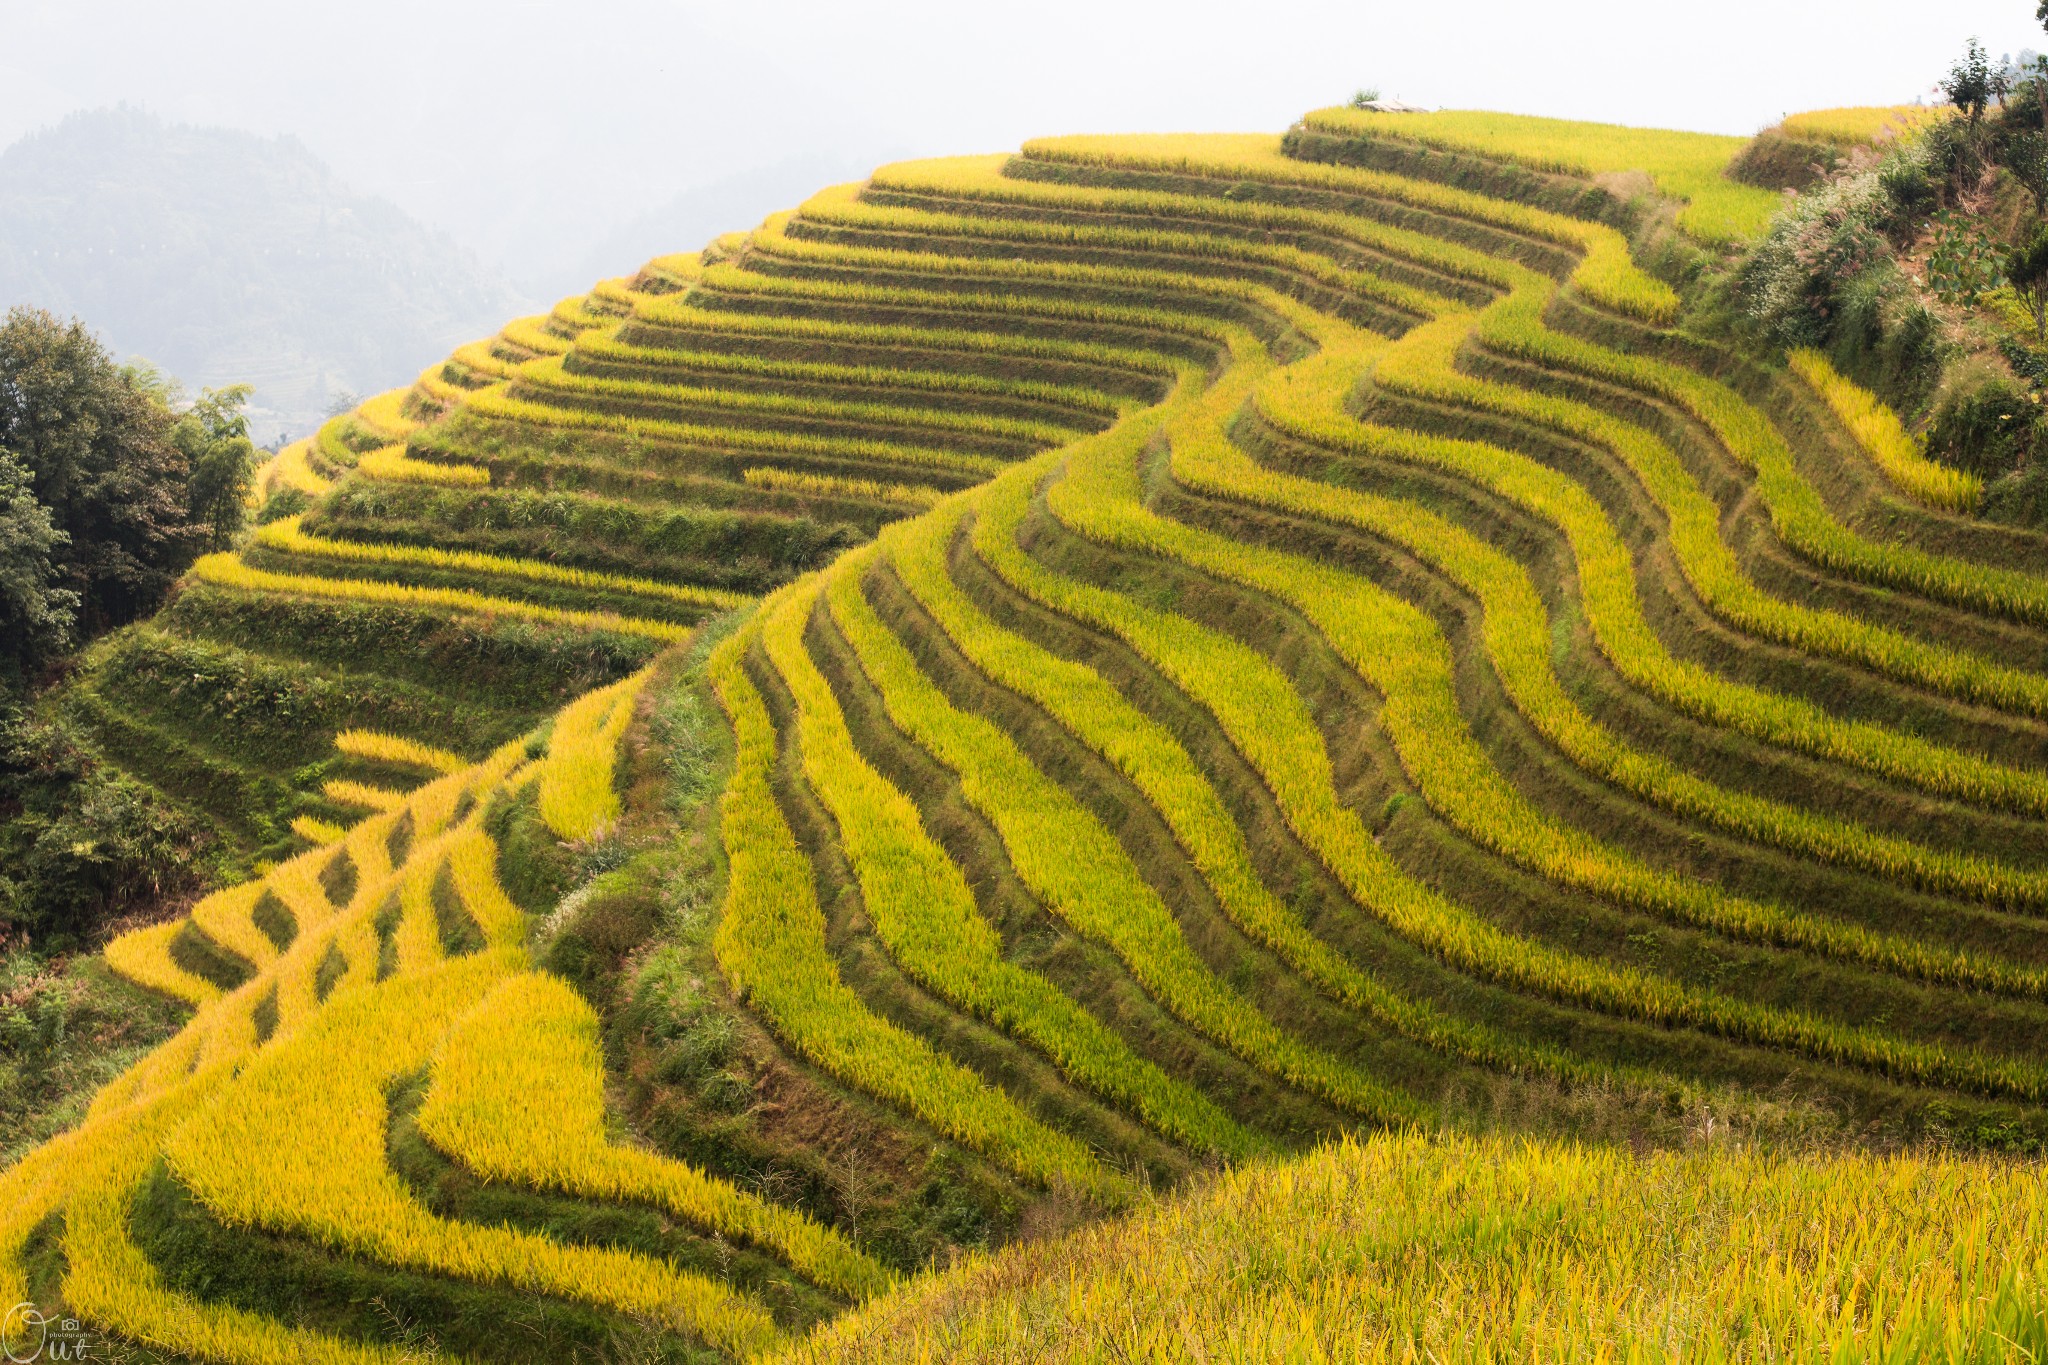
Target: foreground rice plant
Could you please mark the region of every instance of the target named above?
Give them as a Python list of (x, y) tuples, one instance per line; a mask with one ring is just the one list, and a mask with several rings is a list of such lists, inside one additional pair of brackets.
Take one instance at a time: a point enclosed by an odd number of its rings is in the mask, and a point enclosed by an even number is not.
[(1637, 1159), (1624, 1149), (1406, 1134), (1338, 1144), (1294, 1164), (1246, 1167), (1187, 1199), (1071, 1238), (983, 1258), (850, 1315), (779, 1359), (804, 1365), (897, 1361), (1299, 1361), (1387, 1359), (1718, 1361), (1829, 1360), (1982, 1362), (2032, 1358), (2048, 1350), (2042, 1245), (2048, 1217), (2038, 1176), (2026, 1165), (1935, 1157), (1777, 1156), (1719, 1146)]

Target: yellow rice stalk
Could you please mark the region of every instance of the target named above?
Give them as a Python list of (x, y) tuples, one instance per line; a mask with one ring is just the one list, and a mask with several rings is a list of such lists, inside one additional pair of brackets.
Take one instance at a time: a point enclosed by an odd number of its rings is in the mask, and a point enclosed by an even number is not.
[(307, 439), (288, 444), (258, 470), (254, 486), (254, 495), (258, 502), (285, 490), (297, 491), (309, 497), (320, 497), (333, 486), (331, 481), (315, 472), (307, 462), (311, 441)]
[(1647, 171), (1661, 193), (1686, 202), (1678, 217), (1679, 226), (1701, 241), (1717, 245), (1740, 243), (1759, 235), (1782, 203), (1782, 195), (1728, 178), (1723, 171), (1748, 140), (1738, 136), (1639, 128), (1480, 111), (1450, 110), (1419, 114), (1385, 114), (1340, 107), (1315, 110), (1304, 117), (1304, 124), (1317, 131), (1342, 135), (1393, 137), (1586, 177), (1615, 172)]
[(703, 252), (688, 252), (668, 254), (654, 258), (642, 266), (642, 273), (662, 280), (680, 290), (685, 289), (697, 279), (703, 266)]
[(393, 1080), (427, 1063), (437, 1040), (524, 956), (514, 947), (448, 961), (425, 973), (337, 994), (293, 1036), (258, 1051), (215, 1102), (186, 1122), (164, 1145), (172, 1171), (222, 1220), (306, 1235), (392, 1265), (501, 1283), (531, 1292), (561, 1294), (695, 1333), (736, 1354), (756, 1353), (780, 1338), (764, 1308), (716, 1282), (633, 1253), (561, 1243), (532, 1232), (441, 1219), (422, 1206), (385, 1162), (385, 1089)]
[(1068, 137), (1034, 140), (1025, 144), (1026, 157), (1082, 164), (1228, 177), (1280, 184), (1298, 184), (1379, 198), (1520, 233), (1585, 252), (1571, 281), (1593, 299), (1619, 311), (1656, 323), (1674, 319), (1679, 301), (1670, 287), (1644, 273), (1631, 259), (1626, 238), (1612, 228), (1445, 185), (1361, 168), (1300, 161), (1284, 156), (1279, 137), (1267, 135), (1120, 135)]
[(1898, 490), (1915, 501), (1942, 510), (1964, 512), (1973, 510), (1982, 492), (1982, 480), (1966, 472), (1949, 468), (1927, 458), (1895, 414), (1874, 395), (1841, 375), (1820, 351), (1802, 347), (1789, 354), (1790, 367), (1824, 400), (1870, 458)]
[(377, 762), (419, 768), (440, 774), (454, 774), (470, 766), (469, 761), (458, 754), (397, 735), (360, 729), (350, 729), (338, 733), (333, 742), (337, 753)]
[[(1981, 564), (1896, 541), (1874, 540), (1841, 523), (1799, 471), (1785, 439), (1768, 418), (1721, 381), (1638, 351), (1620, 352), (1549, 330), (1541, 320), (1545, 291), (1531, 288), (1519, 290), (1478, 315), (1478, 335), (1489, 347), (1557, 369), (1624, 386), (1657, 400), (1672, 403), (1707, 427), (1727, 451), (1756, 474), (1756, 491), (1770, 512), (1774, 530), (1785, 543), (1819, 565), (1883, 586), (1903, 589), (1957, 605), (2038, 624), (2048, 623), (2048, 575)], [(1569, 411), (1572, 405), (1557, 402), (1558, 412)]]
[(775, 1206), (689, 1165), (614, 1141), (607, 1133), (596, 1014), (566, 983), (552, 976), (523, 972), (504, 981), (449, 1033), (434, 1061), (430, 1090), (418, 1113), (419, 1128), (435, 1145), (487, 1180), (519, 1182), (594, 1199), (649, 1203), (709, 1231), (738, 1238), (773, 1251), (804, 1275), (836, 1293), (860, 1300), (890, 1287), (895, 1277), (832, 1230), (791, 1209)]
[(403, 792), (346, 779), (329, 779), (322, 784), (322, 795), (336, 804), (382, 812), (395, 810), (403, 804), (404, 796)]
[(983, 473), (994, 472), (1003, 462), (990, 456), (862, 438), (823, 436), (637, 417), (558, 406), (511, 397), (494, 389), (473, 394), (466, 410), (480, 416), (544, 426), (578, 427), (737, 452), (808, 455), (855, 460), (874, 460)]
[(631, 677), (584, 695), (559, 713), (550, 740), (548, 758), (540, 776), (539, 809), (546, 824), (559, 838), (574, 842), (597, 836), (616, 821), (621, 809), (613, 777), (619, 743), (632, 719), (638, 697), (652, 673), (645, 669)]
[(951, 431), (1035, 441), (1046, 445), (1059, 444), (1073, 433), (1067, 428), (1039, 421), (949, 410), (915, 403), (849, 401), (702, 386), (692, 383), (659, 383), (594, 375), (564, 370), (561, 358), (545, 357), (521, 365), (514, 385), (521, 397), (617, 398), (670, 404), (695, 410), (722, 409), (749, 416), (784, 414), (801, 419), (933, 428), (935, 435)]
[[(1175, 363), (1149, 351), (1059, 337), (1038, 337), (1004, 332), (972, 330), (973, 314), (1030, 310), (1036, 316), (1065, 319), (1119, 321), (1148, 326), (1174, 321), (1181, 332), (1201, 329), (1202, 319), (1177, 318), (1160, 310), (1122, 309), (1057, 300), (1037, 302), (1003, 295), (843, 284), (737, 273), (717, 277), (738, 291), (766, 296), (840, 299), (852, 302), (954, 311), (963, 314), (959, 327), (875, 323), (725, 311), (705, 307), (699, 295), (663, 297), (642, 308), (646, 320), (666, 326), (734, 335), (788, 337), (864, 346), (963, 351), (1072, 361), (1171, 377)], [(846, 248), (831, 254), (877, 264), (922, 265), (957, 259), (864, 248), (857, 254)], [(1002, 278), (1004, 262), (976, 262), (977, 272)], [(611, 354), (615, 344), (608, 337), (593, 345), (593, 355)]]
[(1769, 1361), (1983, 1361), (2024, 1359), (2037, 1328), (2048, 1204), (2036, 1165), (1988, 1156), (1775, 1153), (1724, 1141), (1637, 1156), (1628, 1147), (1489, 1135), (1402, 1133), (1347, 1140), (1286, 1164), (1248, 1166), (1134, 1217), (976, 1257), (844, 1316), (793, 1347), (778, 1365), (889, 1365), (911, 1361), (979, 1365), (1026, 1360), (1052, 1365), (1131, 1359), (1170, 1365), (1229, 1362), (1616, 1360), (1648, 1365)]
[(104, 950), (105, 961), (111, 969), (130, 980), (195, 1005), (202, 1004), (220, 995), (219, 987), (177, 965), (169, 955), (170, 943), (184, 927), (184, 920), (176, 919), (130, 931), (110, 941)]
[(401, 442), (419, 427), (418, 423), (404, 416), (402, 411), (409, 389), (401, 388), (385, 392), (361, 403), (351, 415), (358, 425), (390, 442)]
[[(632, 344), (607, 335), (580, 338), (575, 353), (579, 358), (650, 367), (683, 369), (692, 374), (731, 374), (806, 382), (940, 394), (962, 393), (1035, 399), (1108, 417), (1120, 414), (1132, 406), (1131, 401), (1091, 388), (1010, 377), (994, 377), (950, 370), (781, 359), (738, 351), (697, 350)], [(707, 324), (718, 315), (706, 314)], [(926, 329), (910, 329), (922, 335)]]
[(572, 347), (569, 341), (544, 330), (545, 316), (515, 320), (502, 328), (499, 335), (503, 340), (521, 349), (540, 355), (558, 355), (567, 353)]
[(1786, 134), (1836, 143), (1845, 146), (1882, 142), (1919, 133), (1953, 113), (1948, 106), (1900, 105), (1894, 106), (1833, 108), (1795, 113), (1785, 118), (1780, 126)]
[(358, 460), (356, 467), (363, 476), (379, 480), (454, 486), (485, 486), (491, 482), (488, 468), (472, 464), (417, 460), (407, 455), (403, 444), (392, 444), (367, 453)]
[(500, 379), (510, 378), (516, 366), (492, 353), (489, 341), (479, 341), (465, 344), (452, 353), (452, 362), (482, 376)]
[(415, 382), (414, 394), (444, 410), (457, 406), (471, 392), (468, 388), (452, 383), (444, 375), (445, 365), (436, 365), (422, 372)]
[[(1174, 1016), (1252, 1065), (1356, 1114), (1397, 1123), (1421, 1112), (1408, 1097), (1276, 1026), (1244, 996), (1218, 978), (1188, 943), (1173, 913), (1108, 829), (1067, 791), (1040, 771), (1005, 732), (985, 717), (956, 708), (918, 667), (908, 649), (887, 630), (859, 591), (864, 555), (845, 556), (828, 574), (833, 621), (849, 640), (895, 724), (960, 778), (965, 799), (992, 824), (1021, 880), (1045, 908), (1083, 936), (1112, 950), (1145, 990)], [(914, 806), (855, 756), (850, 737), (830, 750), (837, 762), (810, 764), (819, 727), (804, 725), (806, 772), (834, 814), (871, 910), (874, 904), (863, 848), (893, 871), (912, 861), (910, 851), (862, 829), (894, 807), (905, 825), (915, 818)], [(825, 713), (824, 679), (797, 657), (799, 618), (793, 612), (788, 626), (771, 619), (765, 632), (769, 652), (791, 688), (819, 715)], [(949, 889), (971, 916), (973, 902), (964, 878), (932, 843), (926, 856), (950, 874), (951, 886), (933, 879), (911, 891), (931, 900)], [(1206, 1117), (1213, 1133), (1218, 1115), (1178, 1117), (1184, 1142), (1190, 1118)], [(1161, 1101), (1186, 1106), (1193, 1098), (1169, 1093)], [(1147, 1119), (1160, 1124), (1166, 1116), (1148, 1112)]]
[(753, 599), (744, 594), (687, 584), (674, 583), (480, 551), (447, 550), (430, 547), (343, 540), (317, 536), (302, 530), (302, 515), (277, 520), (257, 530), (256, 544), (292, 553), (354, 562), (386, 564), (473, 573), (662, 599), (717, 609), (732, 609)]
[(431, 967), (445, 956), (431, 891), (444, 863), (439, 859), (409, 859), (399, 889), (401, 916), (392, 935), (399, 973), (415, 973)]
[[(1046, 1055), (1069, 1077), (1130, 1109), (1153, 1128), (1197, 1150), (1238, 1157), (1259, 1152), (1265, 1144), (1226, 1116), (1209, 1098), (1132, 1053), (1120, 1038), (1040, 975), (1004, 960), (1002, 938), (983, 917), (965, 877), (924, 827), (914, 802), (861, 757), (829, 685), (804, 650), (801, 635), (816, 598), (814, 593), (795, 592), (763, 627), (765, 649), (794, 696), (806, 777), (834, 819), (878, 938), (911, 976), (947, 999), (983, 1016)], [(827, 577), (855, 594), (868, 555), (858, 553), (835, 564)]]
[(572, 336), (583, 331), (616, 322), (617, 316), (595, 311), (588, 306), (588, 296), (574, 295), (559, 301), (547, 316), (546, 324), (550, 329)]
[(278, 955), (275, 943), (251, 920), (250, 913), (263, 891), (261, 881), (251, 881), (217, 891), (201, 899), (190, 912), (191, 921), (218, 945), (242, 958), (259, 971), (274, 963)]
[(318, 847), (339, 842), (346, 832), (343, 827), (313, 816), (301, 815), (293, 819), (290, 827), (297, 836)]
[(929, 508), (946, 495), (944, 491), (925, 485), (880, 482), (876, 480), (813, 474), (767, 466), (754, 466), (743, 470), (743, 479), (750, 486), (782, 491), (844, 497), (883, 502), (919, 509)]
[[(1569, 1001), (1663, 1024), (1694, 1027), (1753, 1043), (1793, 1049), (1897, 1077), (2023, 1096), (2048, 1092), (2048, 1077), (2030, 1063), (1903, 1039), (1875, 1028), (1841, 1025), (1825, 1018), (1753, 1003), (1512, 936), (1410, 879), (1374, 841), (1354, 812), (1337, 800), (1329, 757), (1306, 707), (1283, 674), (1249, 648), (1176, 615), (1152, 609), (1120, 594), (1052, 573), (1014, 545), (1029, 489), (1016, 489), (976, 518), (974, 547), (1013, 587), (1055, 611), (1080, 618), (1120, 637), (1210, 712), (1273, 792), (1292, 828), (1346, 886), (1356, 901), (1400, 933), (1464, 971)], [(1051, 488), (1056, 514), (1079, 529), (1172, 554), (1183, 541), (1126, 497), (1069, 477)], [(1068, 464), (1108, 472), (1134, 461), (1149, 432), (1139, 425), (1077, 444)], [(1168, 409), (1193, 407), (1192, 392)]]
[(275, 573), (250, 568), (231, 553), (223, 552), (201, 558), (190, 571), (197, 580), (258, 593), (275, 592), (400, 605), (443, 608), (486, 616), (500, 615), (583, 629), (615, 631), (665, 641), (686, 639), (694, 628), (676, 623), (601, 613), (561, 609), (460, 589), (417, 587), (372, 579), (335, 579), (303, 574)]
[[(1120, 1206), (1135, 1193), (1127, 1181), (1100, 1163), (1083, 1143), (1032, 1118), (1006, 1094), (934, 1049), (929, 1042), (882, 1019), (843, 983), (827, 944), (812, 871), (779, 809), (770, 782), (776, 742), (765, 705), (740, 664), (742, 653), (760, 638), (756, 623), (722, 641), (709, 662), (712, 682), (736, 732), (735, 768), (721, 803), (723, 840), (731, 863), (726, 896), (713, 947), (727, 979), (792, 1047), (841, 1080), (913, 1113), (940, 1131), (1034, 1181), (1072, 1188), (1098, 1204)], [(772, 611), (783, 598), (770, 597), (761, 610)]]
[[(2048, 812), (2048, 777), (1991, 761), (1877, 724), (1843, 720), (1801, 697), (1750, 687), (1670, 655), (1642, 613), (1631, 552), (1591, 493), (1562, 472), (1504, 447), (1358, 423), (1343, 411), (1346, 397), (1374, 367), (1389, 386), (1418, 384), (1425, 373), (1449, 374), (1447, 359), (1431, 359), (1430, 370), (1406, 371), (1396, 361), (1434, 348), (1432, 327), (1456, 333), (1455, 319), (1417, 329), (1392, 348), (1350, 340), (1340, 324), (1321, 321), (1322, 354), (1277, 372), (1258, 390), (1258, 411), (1276, 428), (1311, 445), (1436, 467), (1471, 481), (1560, 527), (1573, 550), (1587, 616), (1597, 646), (1632, 684), (1688, 713), (1775, 744), (1850, 764), (1956, 798), (2038, 813)], [(1749, 584), (1717, 538), (1715, 506), (1683, 476), (1683, 467), (1658, 446), (1615, 429), (1618, 449), (1627, 453), (1666, 513), (1681, 567), (1706, 604), (1757, 631), (1785, 638), (1803, 622)], [(1238, 481), (1239, 496), (1257, 496), (1276, 481)], [(1427, 393), (1444, 393), (1431, 379)]]

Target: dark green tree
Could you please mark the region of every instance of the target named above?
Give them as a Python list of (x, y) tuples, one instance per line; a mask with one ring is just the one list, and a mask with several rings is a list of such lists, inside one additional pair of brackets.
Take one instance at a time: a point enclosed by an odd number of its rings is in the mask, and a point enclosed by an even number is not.
[(118, 366), (79, 321), (64, 323), (41, 309), (14, 308), (0, 325), (0, 445), (31, 477), (34, 494), (66, 539), (50, 549), (64, 586), (79, 596), (79, 624), (88, 636), (151, 611), (212, 535), (212, 528), (191, 512), (191, 463), (172, 435), (178, 420), (166, 403), (165, 385), (151, 373)]
[(2003, 163), (2014, 179), (2028, 194), (2034, 203), (2037, 216), (2048, 213), (2048, 133), (2028, 131), (2011, 135), (2007, 140), (2002, 157)]
[(187, 460), (190, 472), (188, 510), (193, 520), (209, 528), (208, 549), (223, 549), (230, 545), (246, 523), (255, 451), (242, 410), (252, 393), (249, 385), (235, 385), (220, 390), (206, 389), (173, 425), (170, 438)]
[(58, 585), (59, 571), (52, 557), (63, 549), (67, 537), (52, 524), (49, 512), (34, 496), (31, 472), (5, 452), (0, 450), (0, 705), (8, 692), (19, 690), (29, 669), (62, 649), (68, 640), (78, 604), (77, 593)]
[(2048, 225), (2039, 225), (2029, 240), (2009, 251), (2005, 264), (2006, 278), (2015, 293), (2030, 309), (2036, 325), (2037, 341), (2048, 340)]
[(1974, 134), (1994, 93), (1993, 75), (1986, 53), (1978, 39), (1971, 37), (1963, 58), (1954, 64), (1940, 85), (1951, 104), (1964, 114)]

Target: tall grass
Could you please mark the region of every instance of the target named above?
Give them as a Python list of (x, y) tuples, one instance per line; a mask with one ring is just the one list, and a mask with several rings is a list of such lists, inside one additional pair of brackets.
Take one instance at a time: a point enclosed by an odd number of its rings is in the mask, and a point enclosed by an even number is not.
[(1646, 1362), (1883, 1361), (1996, 1362), (2048, 1355), (2048, 1309), (2041, 1292), (2048, 1211), (2033, 1167), (1991, 1160), (1919, 1156), (1774, 1156), (1713, 1143), (1688, 1152), (1632, 1156), (1627, 1149), (1490, 1137), (1401, 1134), (1344, 1142), (1287, 1165), (1245, 1167), (1184, 1198), (1078, 1234), (981, 1257), (839, 1320), (779, 1358), (789, 1365), (941, 1360), (976, 1365), (1027, 1358), (1051, 1363), (1139, 1359), (1171, 1365), (1218, 1361), (1609, 1359)]

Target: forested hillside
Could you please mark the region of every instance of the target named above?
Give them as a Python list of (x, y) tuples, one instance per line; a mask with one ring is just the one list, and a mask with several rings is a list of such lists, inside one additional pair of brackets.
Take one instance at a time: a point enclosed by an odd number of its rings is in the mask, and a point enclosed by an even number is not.
[(430, 231), (387, 202), (355, 194), (296, 140), (169, 124), (136, 109), (118, 108), (77, 114), (0, 151), (0, 309), (25, 304), (90, 321), (120, 357), (140, 355), (192, 388), (250, 382), (255, 389), (250, 415), (259, 441), (310, 432), (339, 394), (373, 392), (403, 381), (436, 354), (493, 326), (517, 306), (516, 296), (443, 235)]

